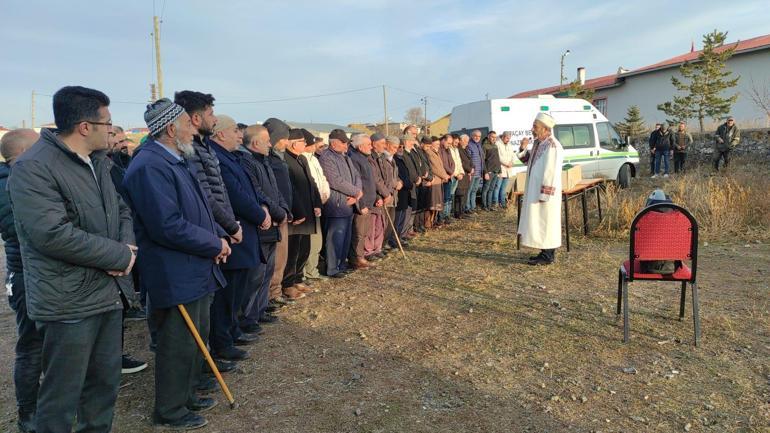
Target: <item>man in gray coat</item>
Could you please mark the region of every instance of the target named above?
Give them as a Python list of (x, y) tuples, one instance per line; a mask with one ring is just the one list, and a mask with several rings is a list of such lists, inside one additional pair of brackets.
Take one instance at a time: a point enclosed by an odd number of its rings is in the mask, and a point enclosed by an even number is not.
[(121, 373), (121, 323), (122, 305), (119, 292), (132, 293), (130, 273), (135, 261), (136, 251), (130, 211), (118, 194), (112, 182), (105, 153), (112, 124), (108, 97), (100, 91), (76, 86), (61, 88), (53, 97), (53, 110), (58, 132), (43, 130), (39, 141), (18, 159), (8, 183), (24, 267), (28, 314), (43, 335), (42, 362), (43, 379), (39, 390), (36, 417), (37, 433), (69, 432), (77, 418), (77, 431), (110, 432)]
[(730, 116), (725, 123), (719, 126), (716, 132), (715, 139), (713, 165), (715, 170), (718, 171), (720, 160), (724, 160), (723, 168), (728, 167), (731, 151), (737, 146), (740, 141), (740, 132), (735, 123), (734, 117)]

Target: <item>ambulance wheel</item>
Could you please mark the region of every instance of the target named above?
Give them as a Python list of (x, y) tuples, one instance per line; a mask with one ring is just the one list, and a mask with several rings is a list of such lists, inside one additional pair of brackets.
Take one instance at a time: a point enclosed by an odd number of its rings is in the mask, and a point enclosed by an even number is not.
[(619, 187), (624, 189), (630, 187), (631, 183), (631, 173), (630, 168), (628, 164), (624, 164), (620, 169), (618, 173), (617, 179), (617, 183)]

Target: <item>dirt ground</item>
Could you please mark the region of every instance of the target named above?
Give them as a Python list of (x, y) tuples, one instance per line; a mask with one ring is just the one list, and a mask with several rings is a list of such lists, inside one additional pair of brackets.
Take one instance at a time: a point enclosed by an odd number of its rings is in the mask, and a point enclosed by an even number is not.
[[(532, 268), (524, 263), (531, 251), (515, 250), (513, 213), (487, 213), (433, 232), (413, 242), (405, 261), (393, 253), (373, 270), (358, 272), (341, 281), (319, 283), (315, 293), (280, 312), (281, 322), (267, 327), (261, 342), (250, 349), (251, 359), (241, 363), (239, 370), (225, 376), (240, 406), (231, 411), (218, 393), (220, 405), (207, 414), (206, 432), (642, 432), (770, 432), (770, 245), (742, 239), (701, 245), (699, 273), (703, 337), (701, 347), (694, 348), (690, 297), (684, 322), (678, 321), (678, 285), (639, 282), (630, 285), (631, 342), (623, 345), (621, 323), (615, 316), (617, 267), (628, 251), (623, 242), (573, 236), (573, 252), (560, 251), (556, 266)], [(118, 401), (114, 432), (149, 432), (153, 399), (153, 363), (146, 371), (125, 377)], [(0, 431), (15, 431), (15, 412), (12, 377), (14, 326), (12, 313), (5, 302), (0, 309), (1, 373)], [(152, 362), (145, 323), (131, 322), (127, 331), (127, 348), (135, 356)]]

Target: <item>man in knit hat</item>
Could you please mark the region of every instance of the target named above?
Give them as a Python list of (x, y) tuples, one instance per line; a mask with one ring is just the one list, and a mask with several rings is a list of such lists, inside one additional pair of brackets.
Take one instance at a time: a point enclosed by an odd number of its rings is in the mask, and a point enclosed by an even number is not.
[(549, 265), (555, 260), (555, 249), (561, 245), (561, 197), (562, 193), (561, 176), (561, 169), (563, 161), (563, 148), (552, 132), (556, 122), (551, 116), (545, 113), (538, 113), (533, 123), (532, 131), (535, 141), (533, 147), (528, 149), (529, 139), (525, 137), (520, 145), (519, 159), (527, 165), (527, 179), (526, 188), (523, 198), (522, 215), (518, 229), (522, 244), (529, 247), (541, 249), (540, 253), (529, 260), (529, 265)]
[(155, 355), (155, 406), (152, 422), (158, 426), (179, 429), (200, 428), (208, 422), (198, 413), (217, 405), (215, 399), (198, 397), (193, 390), (200, 377), (202, 358), (177, 306), (183, 304), (199, 333), (205, 340), (209, 333), (210, 305), (214, 292), (227, 284), (218, 264), (226, 261), (231, 252), (227, 234), (215, 220), (206, 194), (184, 159), (195, 152), (192, 144), (195, 131), (189, 116), (182, 107), (164, 98), (148, 106), (144, 116), (151, 135), (126, 172), (124, 186), (135, 217), (134, 227), (141, 255), (137, 263), (142, 276), (142, 284), (147, 291), (151, 318), (157, 326), (157, 347)]
[[(269, 118), (262, 123), (269, 135), (271, 147), (267, 160), (273, 171), (278, 188), (285, 203), (291, 210), (293, 192), (287, 164), (285, 160), (285, 152), (289, 142), (289, 126), (284, 122), (275, 118)], [(282, 290), (282, 283), (288, 256), (288, 224), (294, 221), (290, 211), (287, 220), (278, 225), (280, 240), (276, 243), (274, 268), (270, 284), (269, 297), (272, 309), (284, 305), (292, 300), (284, 298)]]

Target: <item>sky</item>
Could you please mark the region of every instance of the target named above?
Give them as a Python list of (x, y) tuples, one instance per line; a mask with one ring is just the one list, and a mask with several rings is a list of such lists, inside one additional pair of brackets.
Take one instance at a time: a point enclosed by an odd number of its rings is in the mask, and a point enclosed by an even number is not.
[(162, 17), (161, 48), (165, 97), (179, 90), (196, 90), (215, 95), (215, 113), (229, 115), (242, 123), (254, 123), (272, 117), (295, 121), (345, 124), (383, 122), (383, 84), (386, 88), (389, 119), (400, 122), (409, 108), (422, 105), (421, 98), (427, 95), (429, 120), (449, 113), (454, 105), (490, 98), (503, 98), (519, 92), (558, 84), (561, 53), (568, 49), (572, 52), (565, 59), (565, 75), (573, 80), (578, 66), (586, 67), (588, 78), (614, 73), (620, 66), (633, 70), (689, 51), (692, 41), (699, 50), (702, 35), (716, 29), (729, 32), (728, 42), (769, 34), (768, 0), (731, 2), (705, 0), (673, 2), (583, 1), (397, 0), (261, 1), (231, 0), (212, 1), (182, 0), (82, 1), (0, 0), (0, 125), (15, 128), (31, 121), (31, 92), (36, 92), (36, 125), (53, 121), (50, 95), (64, 85), (80, 85), (101, 90), (110, 97), (113, 123), (127, 127), (141, 127), (150, 84), (155, 81), (152, 16)]

